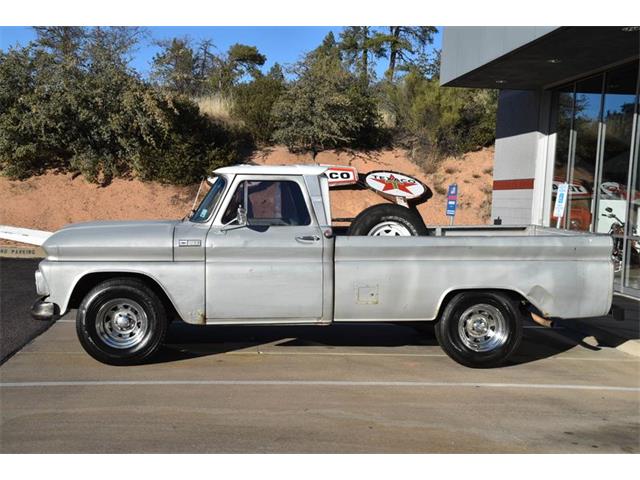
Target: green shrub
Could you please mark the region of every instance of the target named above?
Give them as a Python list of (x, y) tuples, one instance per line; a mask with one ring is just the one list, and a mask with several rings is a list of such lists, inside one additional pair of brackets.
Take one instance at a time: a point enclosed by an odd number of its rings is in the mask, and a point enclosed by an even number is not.
[(411, 71), (396, 84), (386, 83), (380, 94), (382, 106), (388, 116), (395, 119), (395, 140), (415, 152), (416, 157), (441, 157), (445, 155), (456, 155), (492, 143), (495, 138), (495, 128), (497, 101), (497, 93), (493, 91), (440, 87), (437, 79), (428, 79), (416, 71)]
[(330, 148), (366, 146), (377, 138), (380, 120), (376, 103), (368, 87), (342, 65), (339, 49), (332, 36), (328, 36), (320, 47), (306, 56), (296, 67), (298, 77), (281, 96), (274, 106), (273, 113), (275, 128), (273, 139), (285, 145), (292, 151), (303, 151), (315, 153)]
[(172, 98), (163, 105), (163, 112), (169, 127), (163, 136), (156, 141), (153, 146), (140, 151), (135, 157), (134, 164), (136, 170), (143, 179), (176, 184), (187, 184), (199, 181), (202, 177), (207, 175), (215, 168), (239, 162), (244, 150), (250, 147), (251, 143), (243, 131), (226, 126), (200, 114), (198, 106), (187, 98), (178, 96)]
[(276, 64), (268, 75), (255, 77), (251, 82), (237, 85), (234, 90), (234, 103), (232, 111), (233, 116), (242, 121), (247, 130), (258, 144), (267, 144), (271, 142), (274, 131), (274, 123), (272, 113), (273, 107), (285, 89), (285, 81), (280, 67)]
[(30, 47), (0, 54), (0, 169), (4, 175), (14, 178), (25, 178), (49, 168), (57, 168), (63, 171), (79, 171), (91, 181), (107, 183), (114, 177), (135, 174), (144, 179), (175, 183), (188, 183), (197, 181), (216, 167), (236, 161), (247, 142), (246, 136), (202, 115), (195, 103), (185, 97), (155, 89), (118, 63), (94, 61), (85, 66), (58, 62), (52, 54)]

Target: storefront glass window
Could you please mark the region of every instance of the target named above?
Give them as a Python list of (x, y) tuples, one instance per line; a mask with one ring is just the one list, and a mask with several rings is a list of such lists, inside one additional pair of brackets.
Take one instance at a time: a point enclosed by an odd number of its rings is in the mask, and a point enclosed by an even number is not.
[(569, 180), (571, 184), (569, 197), (568, 218), (568, 228), (576, 230), (588, 231), (591, 226), (594, 195), (599, 124), (600, 118), (603, 81), (603, 76), (599, 75), (576, 83), (573, 127), (574, 133), (574, 157)]
[(616, 228), (616, 224), (624, 223), (626, 218), (627, 198), (629, 193), (628, 182), (635, 99), (637, 73), (638, 67), (636, 63), (613, 71), (606, 73), (606, 81), (603, 113), (604, 139), (601, 173), (601, 179), (598, 190), (598, 214), (595, 219), (597, 233), (607, 233)]
[[(615, 289), (640, 296), (640, 161), (639, 157), (640, 149), (639, 61), (635, 61), (609, 70), (599, 75), (578, 81), (554, 91), (556, 147), (552, 194), (552, 206), (555, 201), (558, 184), (569, 182), (569, 200), (564, 221), (559, 224), (562, 228), (611, 234), (614, 239)], [(552, 217), (550, 225), (557, 225), (556, 219)]]
[[(557, 90), (555, 100), (557, 108), (556, 127), (556, 148), (554, 164), (554, 175), (552, 187), (552, 202), (555, 202), (558, 185), (567, 181), (572, 120), (573, 112), (574, 86), (572, 85)], [(556, 225), (557, 219), (552, 216), (552, 224)]]
[(633, 167), (630, 181), (629, 196), (629, 223), (628, 230), (626, 259), (625, 278), (624, 286), (628, 288), (632, 288), (640, 291), (640, 106), (638, 103), (640, 99), (636, 95), (636, 123), (634, 157), (632, 160)]

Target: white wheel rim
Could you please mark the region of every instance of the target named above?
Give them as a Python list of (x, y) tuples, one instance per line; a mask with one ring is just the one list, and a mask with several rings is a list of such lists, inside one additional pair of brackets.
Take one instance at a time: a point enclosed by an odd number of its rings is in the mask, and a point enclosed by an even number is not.
[(392, 221), (386, 221), (378, 224), (373, 227), (370, 231), (368, 235), (371, 236), (412, 236), (412, 234), (407, 227), (398, 222)]

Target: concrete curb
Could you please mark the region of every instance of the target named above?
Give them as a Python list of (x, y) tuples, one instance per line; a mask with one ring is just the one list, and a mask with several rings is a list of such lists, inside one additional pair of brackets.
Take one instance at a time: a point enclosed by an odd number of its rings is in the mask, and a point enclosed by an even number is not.
[(44, 252), (41, 247), (33, 246), (28, 247), (16, 246), (4, 245), (0, 245), (0, 258), (43, 258), (46, 256)]
[(616, 347), (616, 349), (628, 354), (638, 357), (640, 357), (640, 340), (635, 339), (633, 340), (629, 340), (623, 343)]

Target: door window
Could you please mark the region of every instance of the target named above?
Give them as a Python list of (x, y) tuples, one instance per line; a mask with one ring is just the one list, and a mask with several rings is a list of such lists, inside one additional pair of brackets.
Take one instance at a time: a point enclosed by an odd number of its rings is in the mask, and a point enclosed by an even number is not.
[(222, 222), (227, 223), (234, 219), (237, 214), (238, 207), (242, 206), (246, 209), (248, 224), (252, 226), (302, 226), (311, 224), (310, 215), (300, 187), (295, 181), (272, 181), (254, 180), (252, 181), (244, 181), (239, 184), (233, 196), (223, 217)]

